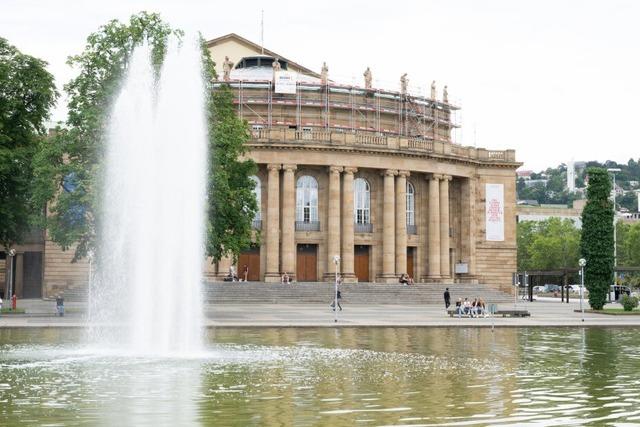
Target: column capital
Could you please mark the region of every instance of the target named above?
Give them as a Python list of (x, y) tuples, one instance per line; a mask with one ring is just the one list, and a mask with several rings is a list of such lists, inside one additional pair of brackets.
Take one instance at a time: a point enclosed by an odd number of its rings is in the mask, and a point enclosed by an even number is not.
[(397, 175), (398, 174), (398, 170), (392, 169), (387, 169), (382, 172), (381, 171), (381, 175), (386, 176), (390, 176), (392, 177)]
[(281, 169), (281, 165), (279, 164), (268, 164), (267, 167), (268, 170), (275, 170), (277, 171)]
[(297, 170), (297, 165), (293, 164), (283, 164), (282, 167), (283, 170), (288, 171), (293, 171)]
[(344, 167), (344, 170), (345, 174), (355, 174), (358, 170), (357, 168), (353, 167)]
[(441, 178), (440, 179), (444, 181), (450, 181), (452, 180), (452, 176), (450, 175), (441, 175)]
[(341, 166), (329, 166), (329, 169), (330, 173), (340, 173), (345, 169)]
[(442, 179), (442, 175), (440, 174), (432, 173), (427, 175), (426, 174), (426, 179), (430, 181), (430, 180), (434, 180), (438, 181), (438, 180)]
[(399, 170), (398, 173), (398, 175), (405, 178), (410, 176), (410, 172), (406, 170)]

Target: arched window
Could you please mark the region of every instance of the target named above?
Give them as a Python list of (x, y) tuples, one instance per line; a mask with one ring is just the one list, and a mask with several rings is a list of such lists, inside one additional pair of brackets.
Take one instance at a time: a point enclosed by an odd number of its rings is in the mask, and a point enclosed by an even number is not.
[(258, 221), (261, 220), (261, 183), (260, 179), (256, 176), (251, 176), (250, 178), (254, 183), (253, 193), (257, 202), (257, 209), (254, 220)]
[(407, 226), (415, 226), (415, 190), (413, 185), (407, 180), (406, 187), (406, 222)]
[(296, 221), (308, 223), (318, 221), (318, 185), (316, 179), (311, 176), (302, 176), (297, 180), (296, 191)]
[(354, 220), (356, 224), (370, 224), (370, 185), (365, 179), (361, 178), (354, 179)]

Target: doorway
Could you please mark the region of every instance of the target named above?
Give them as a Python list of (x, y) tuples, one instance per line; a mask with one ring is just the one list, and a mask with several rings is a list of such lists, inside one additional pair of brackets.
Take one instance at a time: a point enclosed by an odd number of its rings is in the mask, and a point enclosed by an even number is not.
[(359, 282), (370, 282), (369, 271), (369, 245), (356, 245), (354, 248), (354, 266), (355, 274)]
[(241, 253), (238, 259), (237, 273), (244, 281), (244, 277), (245, 265), (248, 269), (247, 276), (247, 281), (260, 281), (260, 247), (254, 246), (245, 251)]
[(415, 279), (414, 262), (415, 247), (407, 247), (406, 262), (407, 260), (406, 272), (410, 277)]
[(296, 276), (296, 280), (299, 282), (313, 282), (317, 281), (317, 245), (313, 244), (299, 244), (297, 247)]

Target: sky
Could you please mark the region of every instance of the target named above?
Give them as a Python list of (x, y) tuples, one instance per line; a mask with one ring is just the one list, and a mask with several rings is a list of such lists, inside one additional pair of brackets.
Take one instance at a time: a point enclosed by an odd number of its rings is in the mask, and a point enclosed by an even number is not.
[[(495, 149), (514, 149), (523, 169), (541, 170), (574, 160), (613, 160), (621, 162), (640, 158), (640, 127), (636, 126), (640, 93), (640, 1), (630, 0), (506, 0), (340, 1), (306, 2), (302, 1), (126, 0), (92, 1), (68, 0), (0, 0), (0, 35), (23, 52), (46, 60), (59, 88), (76, 74), (66, 63), (67, 56), (82, 52), (87, 36), (112, 19), (127, 20), (130, 15), (143, 10), (157, 12), (173, 26), (194, 33), (199, 31), (207, 40), (233, 32), (260, 44), (261, 13), (264, 9), (264, 47), (318, 72), (326, 60), (331, 78), (361, 82), (364, 69), (370, 67), (376, 84), (393, 89), (406, 71), (413, 87), (427, 88), (434, 79), (439, 89), (448, 84), (450, 98), (462, 106), (459, 117), (462, 127), (455, 137), (460, 144)], [(65, 98), (61, 97), (51, 119), (65, 120)]]

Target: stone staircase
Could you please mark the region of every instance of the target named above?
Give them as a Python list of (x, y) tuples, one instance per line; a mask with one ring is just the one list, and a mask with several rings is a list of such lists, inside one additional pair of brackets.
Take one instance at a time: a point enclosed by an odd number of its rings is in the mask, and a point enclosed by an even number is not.
[[(408, 286), (397, 284), (367, 283), (341, 284), (342, 302), (354, 304), (443, 304), (443, 294), (446, 287), (450, 290), (452, 303), (459, 297), (472, 299), (476, 297), (482, 297), (488, 303), (503, 303), (513, 301), (513, 296), (504, 293), (484, 285), (460, 284), (419, 284)], [(246, 282), (210, 282), (205, 284), (205, 299), (207, 303), (215, 304), (220, 303), (275, 303), (286, 304), (309, 303), (328, 303), (333, 299), (334, 289), (333, 284), (320, 282), (306, 283), (297, 283), (286, 285), (278, 283)]]
[[(417, 284), (408, 286), (397, 284), (367, 283), (341, 284), (342, 301), (349, 304), (443, 304), (443, 292), (448, 286), (453, 304), (458, 297), (472, 299), (480, 296), (488, 303), (507, 303), (513, 301), (513, 296), (496, 290), (486, 285), (470, 284)], [(287, 285), (276, 283), (252, 282), (205, 282), (204, 287), (204, 296), (206, 304), (244, 304), (257, 303), (272, 304), (277, 303), (282, 304), (329, 303), (333, 298), (334, 286), (330, 283), (319, 282), (295, 283)], [(66, 301), (87, 301), (87, 287), (73, 287), (62, 293)]]

